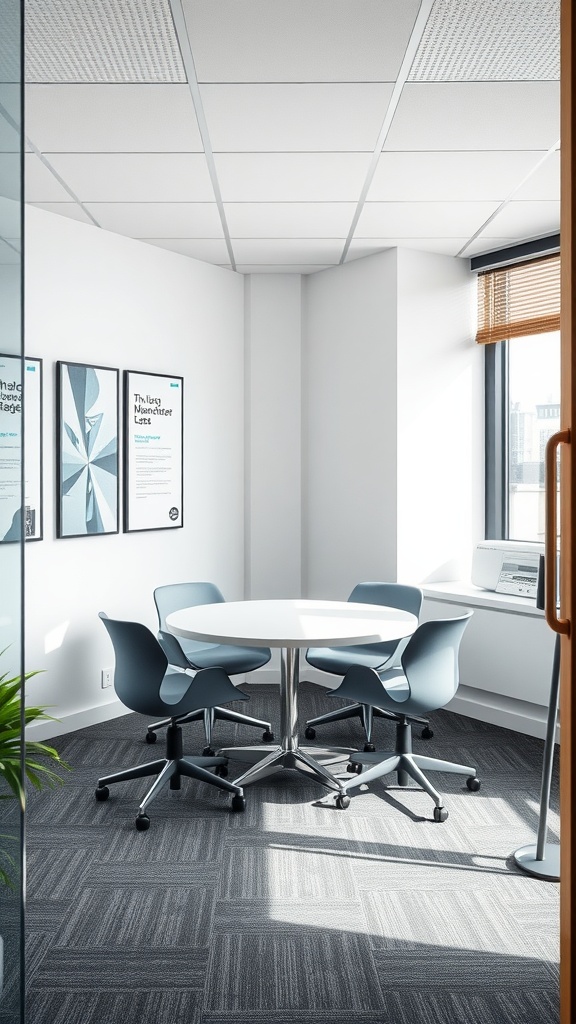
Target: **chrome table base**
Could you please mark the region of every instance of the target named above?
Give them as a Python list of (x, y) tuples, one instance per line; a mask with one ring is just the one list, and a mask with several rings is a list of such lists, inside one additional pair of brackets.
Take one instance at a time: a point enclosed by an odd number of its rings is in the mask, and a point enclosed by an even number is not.
[(326, 765), (347, 762), (350, 753), (356, 752), (351, 748), (314, 749), (314, 753), (323, 758), (322, 762), (312, 755), (309, 748), (304, 749), (299, 746), (298, 729), (297, 696), (299, 661), (299, 648), (289, 647), (281, 650), (280, 720), (281, 745), (271, 749), (265, 747), (225, 748), (217, 753), (239, 761), (257, 761), (234, 781), (234, 785), (245, 787), (286, 769), (293, 769), (336, 793), (343, 794), (345, 780), (337, 778)]

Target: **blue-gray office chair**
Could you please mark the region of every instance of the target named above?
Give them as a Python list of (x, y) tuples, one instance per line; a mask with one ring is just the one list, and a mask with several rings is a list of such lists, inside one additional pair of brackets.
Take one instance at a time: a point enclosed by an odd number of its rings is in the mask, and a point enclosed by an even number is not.
[(330, 696), (340, 696), (393, 711), (397, 720), (395, 750), (351, 754), (349, 770), (360, 773), (343, 785), (344, 792), (335, 799), (340, 808), (348, 807), (350, 800), (347, 793), (352, 789), (394, 771), (398, 772), (400, 785), (406, 785), (411, 777), (434, 799), (434, 821), (443, 822), (449, 817), (442, 797), (430, 783), (423, 770), (465, 774), (468, 790), (476, 791), (481, 787), (475, 768), (438, 759), (412, 752), (411, 717), (444, 707), (455, 694), (459, 683), (458, 654), (462, 636), (473, 612), (468, 611), (459, 617), (426, 622), (420, 625), (412, 636), (401, 656), (401, 665), (383, 673), (362, 665), (351, 666), (340, 685)]
[[(111, 638), (115, 653), (114, 687), (117, 695), (125, 706), (144, 715), (169, 714), (165, 757), (99, 778), (95, 792), (96, 800), (103, 801), (109, 798), (109, 786), (114, 783), (156, 775), (154, 783), (138, 807), (135, 827), (142, 832), (150, 827), (150, 819), (146, 812), (149, 805), (168, 781), (172, 790), (180, 789), (181, 776), (198, 779), (233, 793), (232, 810), (239, 811), (245, 810), (245, 800), (242, 788), (225, 780), (227, 759), (223, 757), (184, 757), (182, 750), (182, 732), (178, 719), (199, 704), (208, 706), (219, 701), (248, 698), (235, 688), (224, 671), (218, 667), (201, 671), (192, 679), (184, 673), (169, 671), (167, 658), (158, 641), (147, 627), (137, 622), (114, 620), (101, 611), (99, 615)], [(214, 766), (218, 774), (207, 771)]]
[[(351, 666), (360, 664), (380, 672), (398, 660), (399, 654), (407, 642), (402, 639), (379, 643), (333, 648), (309, 648), (306, 654), (306, 660), (313, 667), (329, 673), (344, 676)], [(422, 592), (418, 587), (396, 583), (364, 582), (357, 585), (348, 598), (349, 602), (381, 605), (396, 608), (419, 616), (423, 598)], [(315, 738), (317, 726), (358, 716), (363, 724), (365, 736), (364, 750), (372, 753), (375, 749), (373, 742), (373, 716), (396, 720), (396, 715), (382, 707), (375, 707), (356, 701), (352, 705), (321, 715), (306, 722), (305, 737), (311, 740)], [(414, 716), (413, 720), (425, 726), (420, 734), (427, 740), (434, 735), (426, 719)]]
[[(187, 607), (224, 602), (224, 598), (218, 587), (209, 582), (187, 582), (162, 586), (155, 589), (154, 598), (158, 614), (160, 627), (158, 638), (171, 666), (187, 670), (197, 671), (205, 668), (220, 667), (230, 675), (253, 671), (267, 663), (272, 656), (269, 648), (252, 647), (218, 644), (177, 638), (166, 629), (166, 617), (174, 612)], [(206, 745), (202, 755), (211, 756), (215, 753), (212, 744), (212, 732), (215, 720), (225, 720), (264, 729), (262, 740), (271, 743), (274, 739), (271, 724), (223, 707), (222, 706), (197, 707), (180, 720), (180, 724), (203, 719)], [(166, 719), (149, 725), (146, 737), (148, 743), (156, 742), (156, 731), (168, 724)], [(228, 701), (238, 698), (231, 696)]]

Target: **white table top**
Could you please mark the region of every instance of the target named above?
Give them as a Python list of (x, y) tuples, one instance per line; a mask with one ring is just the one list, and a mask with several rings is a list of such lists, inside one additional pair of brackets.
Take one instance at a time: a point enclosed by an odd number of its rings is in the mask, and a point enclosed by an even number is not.
[(400, 639), (413, 633), (417, 625), (417, 617), (405, 611), (373, 604), (297, 599), (229, 602), (191, 607), (174, 612), (166, 618), (167, 628), (177, 636), (216, 643), (233, 643), (242, 646), (298, 647), (364, 644)]

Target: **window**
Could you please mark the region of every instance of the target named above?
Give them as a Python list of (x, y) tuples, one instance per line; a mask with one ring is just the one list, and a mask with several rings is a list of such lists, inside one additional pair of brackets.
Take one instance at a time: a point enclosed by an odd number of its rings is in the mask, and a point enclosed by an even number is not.
[(482, 276), (493, 280), (480, 280), (480, 320), (478, 340), (486, 342), (486, 536), (490, 538), (541, 542), (544, 538), (544, 464), (546, 441), (560, 426), (560, 346), (559, 321), (559, 258), (555, 256), (556, 266), (548, 259), (525, 263), (528, 273), (524, 276), (522, 265), (504, 268)]

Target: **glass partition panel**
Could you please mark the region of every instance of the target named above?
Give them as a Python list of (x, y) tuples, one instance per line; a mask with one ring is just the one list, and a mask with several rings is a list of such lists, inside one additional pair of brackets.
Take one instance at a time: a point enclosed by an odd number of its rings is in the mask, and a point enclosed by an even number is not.
[(20, 680), (23, 676), (22, 624), (23, 620), (23, 482), (22, 377), (23, 373), (22, 170), (23, 159), (22, 80), (22, 5), (20, 0), (0, 0), (0, 1024), (21, 1024), (24, 1020), (24, 959), (23, 955), (24, 879), (24, 809), (15, 793), (22, 778), (23, 728)]

